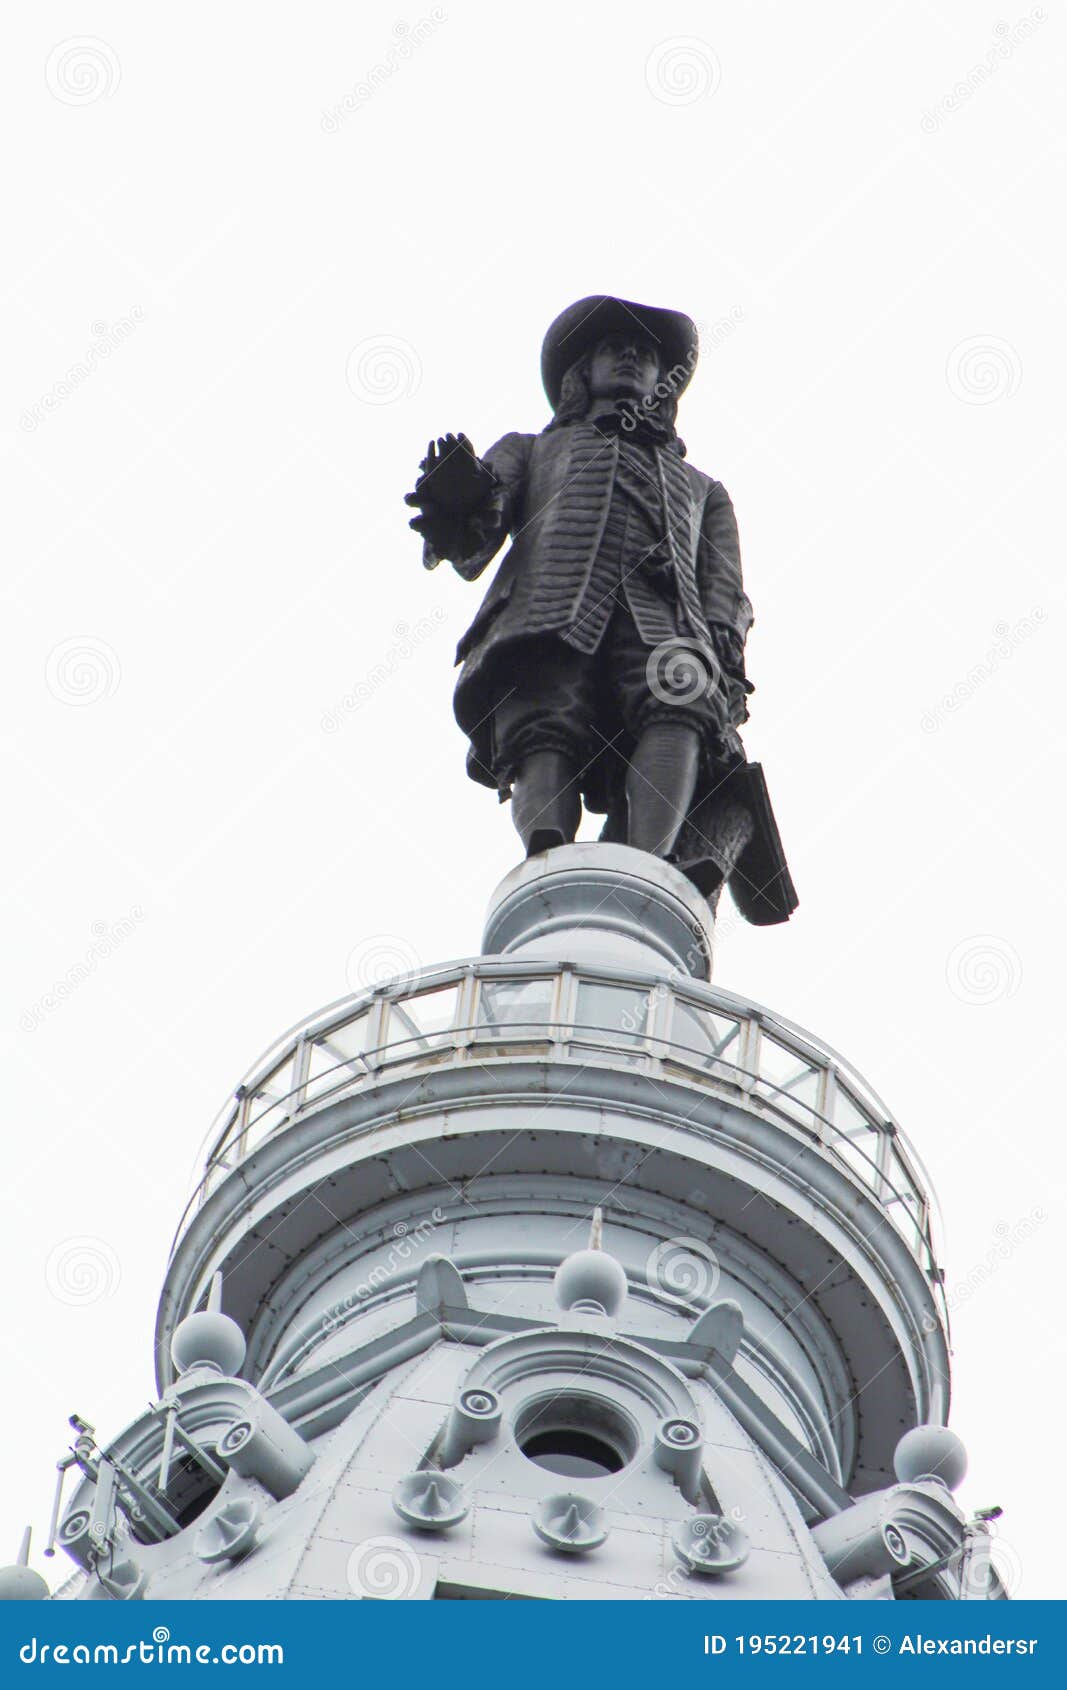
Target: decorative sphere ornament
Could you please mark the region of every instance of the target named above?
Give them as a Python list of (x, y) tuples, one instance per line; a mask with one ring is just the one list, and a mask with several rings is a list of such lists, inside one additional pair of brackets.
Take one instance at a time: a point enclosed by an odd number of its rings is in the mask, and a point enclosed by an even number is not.
[(48, 1599), (50, 1595), (49, 1587), (42, 1576), (28, 1565), (16, 1564), (0, 1568), (0, 1601), (13, 1600), (37, 1600)]
[(200, 1365), (212, 1366), (228, 1377), (237, 1375), (247, 1353), (244, 1336), (236, 1322), (222, 1312), (200, 1311), (186, 1316), (175, 1329), (171, 1344), (171, 1355), (176, 1368), (181, 1375)]
[(935, 1424), (922, 1424), (908, 1431), (897, 1444), (894, 1456), (894, 1470), (899, 1483), (910, 1483), (923, 1478), (939, 1479), (950, 1490), (955, 1490), (963, 1480), (967, 1469), (966, 1451), (960, 1439), (947, 1427)]
[(574, 1253), (564, 1259), (557, 1270), (554, 1281), (556, 1300), (563, 1309), (590, 1312), (602, 1311), (609, 1316), (617, 1315), (627, 1296), (627, 1281), (625, 1271), (614, 1257), (599, 1249), (586, 1249)]

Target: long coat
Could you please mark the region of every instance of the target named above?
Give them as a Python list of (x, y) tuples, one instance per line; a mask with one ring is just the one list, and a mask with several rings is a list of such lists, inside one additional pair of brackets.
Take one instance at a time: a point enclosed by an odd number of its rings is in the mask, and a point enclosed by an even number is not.
[[(456, 720), (473, 741), (469, 772), (486, 785), (493, 782), (478, 744), (495, 704), (501, 655), (516, 641), (556, 633), (580, 649), (588, 648), (588, 620), (575, 627), (603, 533), (614, 487), (620, 444), (588, 423), (575, 423), (534, 435), (507, 433), (483, 458), (499, 480), (491, 509), (472, 525), (470, 551), (452, 562), (464, 579), (475, 580), (483, 572), (510, 531), (513, 541), (472, 623), (459, 642), (456, 661), (463, 665), (454, 696)], [(722, 485), (685, 462), (669, 442), (653, 450), (667, 516), (667, 539), (683, 605), (690, 599), (707, 624), (731, 630), (743, 644), (752, 620), (752, 608), (743, 588), (736, 521), (729, 497)]]

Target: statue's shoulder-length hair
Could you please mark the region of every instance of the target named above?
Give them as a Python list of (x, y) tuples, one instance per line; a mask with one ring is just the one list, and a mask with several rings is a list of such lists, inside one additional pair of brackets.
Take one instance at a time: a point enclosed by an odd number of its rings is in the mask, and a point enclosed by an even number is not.
[[(560, 396), (554, 416), (542, 432), (546, 432), (581, 421), (589, 414), (592, 398), (589, 376), (592, 359), (592, 350), (585, 353), (568, 368), (561, 382)], [(678, 405), (675, 396), (668, 390), (638, 408), (684, 456), (685, 449), (675, 430)], [(668, 384), (661, 382), (656, 385), (665, 389)]]

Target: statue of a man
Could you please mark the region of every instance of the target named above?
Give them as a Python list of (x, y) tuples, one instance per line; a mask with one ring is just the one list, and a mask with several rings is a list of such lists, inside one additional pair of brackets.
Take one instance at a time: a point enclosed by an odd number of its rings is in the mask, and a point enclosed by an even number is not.
[(734, 510), (723, 486), (687, 463), (675, 426), (677, 403), (697, 364), (697, 331), (687, 315), (595, 295), (571, 306), (550, 326), (542, 349), (542, 377), (554, 416), (540, 435), (508, 433), (480, 459), (462, 433), (431, 441), (410, 503), (420, 510), (410, 525), (422, 535), (427, 569), (448, 558), (464, 580), (478, 579), (509, 534), (513, 541), (457, 653), (456, 719), (469, 737), (468, 774), (512, 801), (514, 821), (529, 855), (573, 841), (584, 807), (607, 817), (601, 837), (669, 858), (714, 902), (727, 877), (742, 914), (759, 923), (785, 920), (797, 903), (758, 765), (748, 764), (736, 729), (747, 717), (744, 647), (753, 612), (743, 588)]

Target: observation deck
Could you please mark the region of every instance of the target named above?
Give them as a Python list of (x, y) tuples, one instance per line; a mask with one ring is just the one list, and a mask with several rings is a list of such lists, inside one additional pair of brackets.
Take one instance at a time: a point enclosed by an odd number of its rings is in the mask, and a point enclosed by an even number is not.
[(697, 981), (671, 982), (637, 970), (565, 963), (553, 968), (532, 959), (478, 957), (413, 973), (332, 1004), (284, 1034), (245, 1075), (211, 1130), (206, 1164), (177, 1231), (174, 1248), (192, 1217), (213, 1190), (269, 1137), (329, 1105), (394, 1077), (445, 1067), (536, 1057), (559, 1064), (621, 1066), (735, 1101), (817, 1147), (876, 1201), (934, 1286), (942, 1314), (947, 1316), (936, 1242), (935, 1201), (918, 1156), (878, 1095), (847, 1061), (818, 1038), (745, 998)]
[[(224, 1272), (228, 1307), (248, 1337), (247, 1376), (271, 1391), (326, 1389), (359, 1325), (398, 1321), (413, 1293), (413, 1274), (367, 1266), (391, 1238), (433, 1233), (471, 1284), (513, 1285), (513, 1302), (550, 1283), (566, 1231), (601, 1205), (634, 1299), (672, 1320), (703, 1301), (649, 1271), (677, 1241), (714, 1260), (713, 1281), (744, 1306), (749, 1358), (762, 1383), (827, 1468), (861, 1493), (885, 1483), (898, 1437), (918, 1421), (943, 1419), (948, 1405), (947, 1315), (931, 1191), (918, 1157), (875, 1090), (829, 1045), (760, 1005), (709, 983), (714, 929), (707, 906), (675, 869), (623, 846), (579, 845), (530, 860), (505, 879), (491, 903), (481, 955), (407, 975), (329, 1006), (290, 1030), (251, 1068), (212, 1127), (203, 1170), (177, 1230), (156, 1326), (160, 1389), (170, 1380), (169, 1340), (177, 1322), (203, 1302), (213, 1273)], [(343, 1304), (345, 1330), (323, 1314)]]

